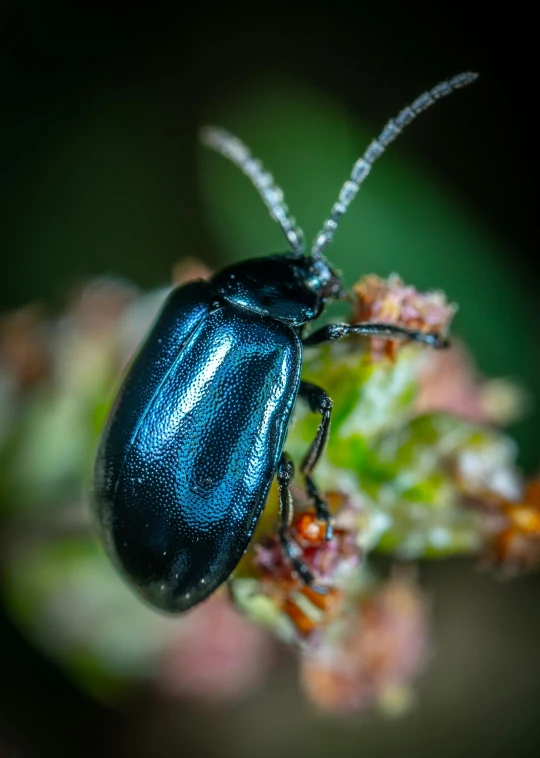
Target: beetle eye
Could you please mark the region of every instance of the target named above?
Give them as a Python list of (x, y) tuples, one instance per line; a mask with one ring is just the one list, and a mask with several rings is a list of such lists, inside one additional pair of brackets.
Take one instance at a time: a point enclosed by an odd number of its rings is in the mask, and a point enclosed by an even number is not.
[(306, 286), (311, 290), (317, 293), (318, 296), (324, 299), (338, 299), (344, 296), (344, 291), (340, 277), (332, 269), (325, 260), (319, 259), (313, 262), (311, 268), (312, 273), (305, 278)]
[(314, 292), (318, 292), (320, 288), (321, 284), (321, 280), (314, 274), (313, 275), (305, 278), (305, 284), (307, 288)]

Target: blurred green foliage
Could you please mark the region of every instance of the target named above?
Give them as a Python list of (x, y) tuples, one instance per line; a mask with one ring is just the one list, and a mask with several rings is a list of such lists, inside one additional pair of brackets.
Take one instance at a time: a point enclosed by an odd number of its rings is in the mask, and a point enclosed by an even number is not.
[(196, 204), (195, 188), (184, 179), (191, 169), (184, 164), (190, 151), (181, 151), (180, 136), (167, 129), (167, 114), (159, 103), (142, 91), (99, 94), (85, 101), (77, 118), (61, 125), (43, 140), (40, 153), (26, 163), (13, 190), (16, 203), (16, 235), (11, 244), (11, 258), (25, 262), (8, 297), (24, 302), (29, 298), (43, 300), (61, 296), (75, 284), (91, 275), (120, 274), (146, 286), (155, 286), (170, 281), (170, 262), (194, 253), (195, 224), (190, 222), (189, 206)]

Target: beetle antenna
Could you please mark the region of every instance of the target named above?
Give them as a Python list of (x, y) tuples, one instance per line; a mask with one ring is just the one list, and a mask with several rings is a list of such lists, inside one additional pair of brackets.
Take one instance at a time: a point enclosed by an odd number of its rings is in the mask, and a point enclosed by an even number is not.
[(304, 236), (302, 230), (296, 226), (295, 220), (289, 213), (282, 190), (275, 184), (273, 176), (265, 170), (261, 162), (252, 156), (251, 152), (241, 140), (222, 128), (210, 126), (201, 128), (200, 135), (201, 142), (205, 145), (212, 148), (233, 162), (253, 183), (274, 220), (278, 222), (286, 238), (294, 251), (301, 254), (304, 249)]
[(369, 173), (373, 164), (383, 153), (386, 147), (421, 113), (441, 98), (477, 80), (478, 74), (470, 72), (466, 72), (455, 76), (447, 81), (443, 81), (430, 90), (425, 92), (417, 98), (408, 106), (401, 110), (395, 118), (389, 120), (377, 138), (373, 140), (363, 155), (354, 165), (349, 179), (344, 183), (339, 194), (337, 203), (333, 206), (331, 214), (316, 237), (312, 249), (312, 257), (320, 259), (325, 248), (331, 243), (340, 219), (347, 209), (356, 195), (362, 183)]

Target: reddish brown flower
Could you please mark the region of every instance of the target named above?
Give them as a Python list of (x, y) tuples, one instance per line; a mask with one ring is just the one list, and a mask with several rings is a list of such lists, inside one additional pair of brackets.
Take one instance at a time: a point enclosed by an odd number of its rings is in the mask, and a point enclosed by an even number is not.
[(419, 377), (419, 392), (414, 407), (419, 414), (437, 411), (452, 413), (468, 420), (481, 423), (487, 421), (486, 412), (482, 400), (482, 387), (480, 379), (469, 354), (461, 344), (453, 342), (450, 349), (442, 351), (433, 351), (426, 355)]
[(311, 509), (301, 510), (295, 514), (289, 533), (299, 551), (299, 557), (311, 571), (317, 583), (326, 589), (324, 594), (304, 585), (284, 555), (277, 536), (273, 533), (254, 546), (253, 569), (260, 579), (260, 591), (272, 600), (288, 617), (296, 629), (298, 638), (305, 641), (315, 639), (317, 635), (342, 609), (346, 596), (344, 587), (351, 575), (360, 565), (361, 557), (356, 538), (356, 529), (349, 526), (345, 527), (346, 511), (351, 507), (344, 497), (336, 493), (329, 493), (328, 498), (330, 506), (337, 509), (337, 517), (333, 540), (325, 540), (326, 527), (324, 522), (318, 520)]
[(488, 535), (491, 539), (491, 556), (495, 563), (508, 572), (519, 570), (537, 568), (540, 564), (540, 477), (526, 484), (521, 502), (512, 502), (501, 500), (493, 509), (493, 504), (486, 520)]
[(393, 578), (370, 595), (361, 597), (354, 608), (349, 608), (341, 626), (325, 638), (320, 646), (308, 653), (302, 661), (301, 680), (308, 697), (323, 710), (345, 714), (363, 710), (375, 704), (390, 700), (389, 696), (399, 692), (403, 695), (422, 667), (428, 653), (428, 622), (424, 597), (413, 582), (404, 578)]
[[(353, 288), (356, 297), (351, 324), (364, 321), (379, 322), (398, 325), (413, 330), (425, 332), (439, 332), (445, 336), (456, 310), (456, 306), (447, 302), (444, 292), (436, 291), (420, 293), (414, 287), (405, 285), (399, 276), (392, 274), (387, 280), (372, 274), (362, 278)], [(373, 358), (380, 358), (386, 355), (391, 358), (395, 357), (399, 343), (378, 339), (371, 339), (371, 354)]]
[(117, 327), (119, 321), (127, 306), (139, 296), (137, 289), (125, 281), (104, 277), (90, 282), (73, 295), (69, 304), (67, 313), (68, 317), (78, 329), (88, 336), (97, 337), (108, 334)]
[(415, 410), (419, 413), (427, 413), (435, 411), (450, 413), (476, 423), (488, 423), (503, 426), (516, 420), (523, 415), (529, 404), (527, 393), (518, 385), (507, 379), (487, 380), (480, 374), (470, 353), (462, 343), (453, 339), (450, 349), (442, 351), (426, 351), (419, 375), (419, 391), (415, 404)]
[(198, 260), (193, 258), (187, 258), (181, 260), (174, 266), (172, 274), (172, 279), (175, 286), (182, 285), (190, 281), (200, 279), (208, 279), (212, 274), (212, 270)]
[(8, 374), (19, 389), (25, 389), (37, 383), (47, 375), (50, 367), (50, 358), (48, 354), (51, 335), (46, 323), (43, 319), (43, 315), (36, 307), (28, 307), (3, 317), (0, 321), (0, 365), (3, 371)]

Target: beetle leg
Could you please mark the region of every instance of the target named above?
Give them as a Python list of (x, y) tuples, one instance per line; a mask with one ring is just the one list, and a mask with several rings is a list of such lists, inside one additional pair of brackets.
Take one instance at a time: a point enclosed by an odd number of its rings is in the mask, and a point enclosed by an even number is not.
[(305, 564), (298, 557), (298, 548), (288, 534), (288, 530), (293, 517), (293, 504), (289, 488), (294, 474), (294, 465), (288, 454), (284, 452), (281, 457), (277, 473), (277, 479), (279, 487), (279, 495), (281, 522), (279, 530), (279, 539), (283, 552), (304, 584), (320, 594), (326, 594), (328, 590), (324, 587), (316, 584), (314, 576)]
[(438, 332), (425, 332), (410, 330), (396, 325), (383, 323), (362, 322), (357, 324), (338, 323), (325, 326), (315, 331), (302, 341), (305, 346), (313, 346), (329, 341), (341, 339), (352, 334), (391, 340), (408, 340), (422, 343), (437, 349), (449, 347), (449, 341)]
[(305, 479), (307, 492), (315, 506), (317, 518), (324, 521), (326, 525), (326, 539), (331, 540), (333, 533), (330, 512), (313, 479), (311, 474), (323, 451), (328, 436), (332, 406), (332, 400), (323, 389), (309, 382), (301, 381), (299, 391), (299, 395), (307, 400), (311, 411), (321, 415), (321, 420), (316, 435), (309, 448), (301, 464), (301, 471)]

